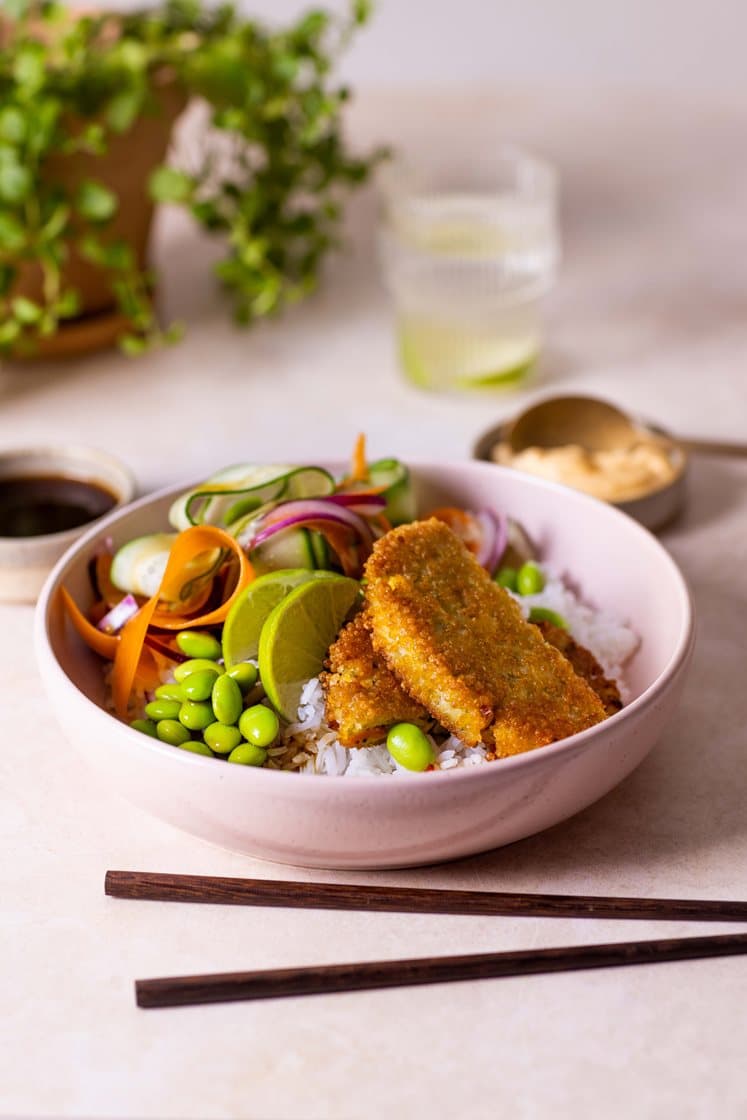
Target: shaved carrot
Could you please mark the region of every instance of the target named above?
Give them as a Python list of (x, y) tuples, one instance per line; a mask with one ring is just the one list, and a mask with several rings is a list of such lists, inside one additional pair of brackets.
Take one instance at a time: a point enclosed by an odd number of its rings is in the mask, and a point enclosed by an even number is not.
[(101, 631), (85, 617), (65, 587), (60, 588), (60, 595), (66, 610), (75, 630), (88, 646), (101, 656), (110, 660), (114, 658), (118, 645), (119, 639), (115, 636)]
[(254, 577), (253, 569), (239, 543), (225, 531), (214, 526), (195, 526), (180, 533), (172, 546), (167, 565), (158, 590), (123, 628), (115, 654), (112, 678), (112, 689), (115, 711), (120, 718), (126, 718), (128, 703), (149, 626), (153, 624), (165, 629), (182, 629), (185, 625), (185, 618), (176, 618), (172, 612), (158, 610), (161, 588), (173, 584), (178, 575), (198, 553), (209, 549), (220, 548), (232, 553), (239, 562), (239, 577), (229, 598), (216, 609), (188, 620), (189, 626), (203, 626), (217, 624), (224, 620), (233, 602)]
[(360, 433), (357, 438), (353, 451), (350, 477), (353, 482), (362, 482), (368, 480), (368, 467), (366, 459), (366, 438), (364, 433)]

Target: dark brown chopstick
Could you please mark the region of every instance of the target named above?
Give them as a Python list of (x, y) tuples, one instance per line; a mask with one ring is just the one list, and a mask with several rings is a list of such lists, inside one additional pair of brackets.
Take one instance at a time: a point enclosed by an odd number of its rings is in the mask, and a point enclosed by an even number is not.
[(135, 981), (136, 1001), (139, 1007), (148, 1008), (286, 997), (401, 986), (417, 985), (663, 962), (743, 954), (747, 953), (747, 934), (728, 935), (590, 945), (584, 946), (404, 960), (383, 961), (244, 972), (160, 978)]
[(747, 902), (734, 900), (695, 900), (517, 893), (282, 881), (108, 870), (105, 879), (105, 894), (118, 898), (273, 907), (477, 915), (505, 915), (543, 917), (716, 921), (747, 921)]

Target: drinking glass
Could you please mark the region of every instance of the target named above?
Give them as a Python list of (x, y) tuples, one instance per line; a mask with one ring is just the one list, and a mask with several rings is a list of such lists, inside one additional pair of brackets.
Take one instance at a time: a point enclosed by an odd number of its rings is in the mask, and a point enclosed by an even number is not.
[(559, 257), (556, 174), (548, 164), (515, 147), (507, 147), (493, 151), (481, 165), (482, 175), (451, 175), (419, 173), (403, 164), (393, 164), (382, 177), (383, 202), (379, 246), (385, 281), (393, 300), (399, 356), (406, 377), (421, 387), (435, 390), (504, 387), (522, 382), (539, 356), (542, 338), (541, 302), (554, 280)]

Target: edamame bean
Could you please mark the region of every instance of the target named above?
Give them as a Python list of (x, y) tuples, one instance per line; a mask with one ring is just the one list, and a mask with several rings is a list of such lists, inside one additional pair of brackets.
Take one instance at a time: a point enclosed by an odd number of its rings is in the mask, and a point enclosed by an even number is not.
[(432, 745), (423, 731), (413, 723), (402, 722), (391, 727), (387, 736), (387, 747), (394, 760), (410, 771), (424, 771), (433, 763), (435, 755)]
[(155, 695), (156, 699), (182, 702), (185, 698), (181, 685), (177, 682), (170, 682), (158, 686), (155, 690)]
[(203, 737), (208, 746), (215, 752), (219, 754), (228, 754), (240, 744), (242, 739), (241, 733), (237, 727), (226, 725), (216, 721), (205, 728)]
[(243, 737), (251, 743), (259, 747), (267, 747), (276, 739), (279, 729), (279, 722), (277, 714), (270, 708), (262, 704), (258, 704), (246, 709), (241, 715), (239, 721), (239, 729)]
[(231, 669), (227, 671), (227, 675), (235, 680), (241, 689), (242, 694), (246, 695), (256, 684), (258, 677), (258, 672), (257, 667), (250, 662), (243, 662), (236, 665)]
[(541, 568), (531, 560), (522, 565), (517, 574), (517, 591), (523, 596), (536, 594), (542, 591), (545, 586), (545, 578)]
[(199, 702), (187, 700), (181, 705), (178, 716), (179, 722), (192, 731), (202, 731), (210, 725), (215, 718), (211, 704), (207, 702)]
[(203, 669), (192, 673), (185, 677), (181, 686), (183, 693), (183, 699), (198, 701), (207, 700), (211, 695), (215, 683), (219, 675), (212, 669)]
[(177, 681), (181, 683), (188, 676), (195, 672), (203, 670), (212, 670), (217, 676), (223, 672), (223, 668), (214, 661), (209, 659), (201, 658), (187, 660), (174, 668), (174, 675)]
[(198, 631), (182, 631), (176, 635), (176, 643), (180, 651), (193, 659), (207, 659), (216, 660), (221, 657), (222, 652), (220, 643), (212, 634)]
[(157, 737), (156, 722), (151, 719), (135, 719), (130, 723), (130, 727), (151, 737)]
[(199, 740), (191, 740), (191, 739), (175, 745), (181, 749), (209, 757), (214, 757), (213, 751), (203, 742)]
[(145, 710), (146, 715), (157, 722), (163, 720), (174, 720), (178, 719), (180, 703), (175, 700), (158, 699), (150, 702), (146, 705)]
[(212, 705), (216, 720), (224, 724), (232, 725), (237, 722), (242, 712), (243, 701), (240, 687), (234, 678), (225, 673), (215, 681), (212, 690)]
[(568, 622), (561, 614), (549, 608), (541, 607), (532, 607), (529, 613), (528, 620), (533, 623), (542, 621), (546, 621), (561, 629), (568, 630)]
[(517, 570), (511, 567), (504, 567), (499, 570), (494, 577), (495, 582), (508, 590), (517, 592)]
[(253, 743), (244, 743), (235, 748), (230, 754), (228, 758), (228, 762), (251, 766), (259, 767), (263, 766), (267, 759), (267, 751), (258, 746)]
[(158, 722), (156, 727), (157, 737), (161, 740), (174, 746), (180, 746), (190, 739), (190, 732), (181, 723), (178, 719), (163, 719)]

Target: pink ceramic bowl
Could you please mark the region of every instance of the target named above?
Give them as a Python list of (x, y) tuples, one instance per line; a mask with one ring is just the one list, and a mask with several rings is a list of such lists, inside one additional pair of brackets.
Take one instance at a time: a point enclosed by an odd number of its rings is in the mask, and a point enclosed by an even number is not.
[(444, 503), (473, 507), (490, 505), (520, 519), (551, 565), (570, 574), (588, 602), (601, 605), (631, 623), (642, 642), (626, 672), (633, 698), (623, 711), (597, 726), (554, 745), (482, 767), (393, 778), (300, 775), (233, 766), (164, 745), (124, 726), (103, 709), (104, 691), (100, 661), (85, 648), (63, 619), (57, 590), (63, 583), (83, 605), (91, 598), (86, 566), (99, 541), (110, 535), (116, 544), (164, 528), (170, 503), (181, 486), (137, 502), (101, 521), (62, 558), (46, 583), (36, 613), (36, 647), (43, 680), (68, 740), (101, 772), (106, 788), (122, 795), (159, 818), (212, 843), (279, 863), (328, 868), (379, 868), (411, 866), (452, 859), (504, 845), (559, 823), (606, 794), (635, 768), (655, 744), (677, 704), (693, 647), (693, 616), (689, 594), (678, 568), (656, 539), (634, 521), (609, 506), (564, 487), (484, 463), (466, 462), (453, 464), (422, 463), (412, 466), (422, 511)]

